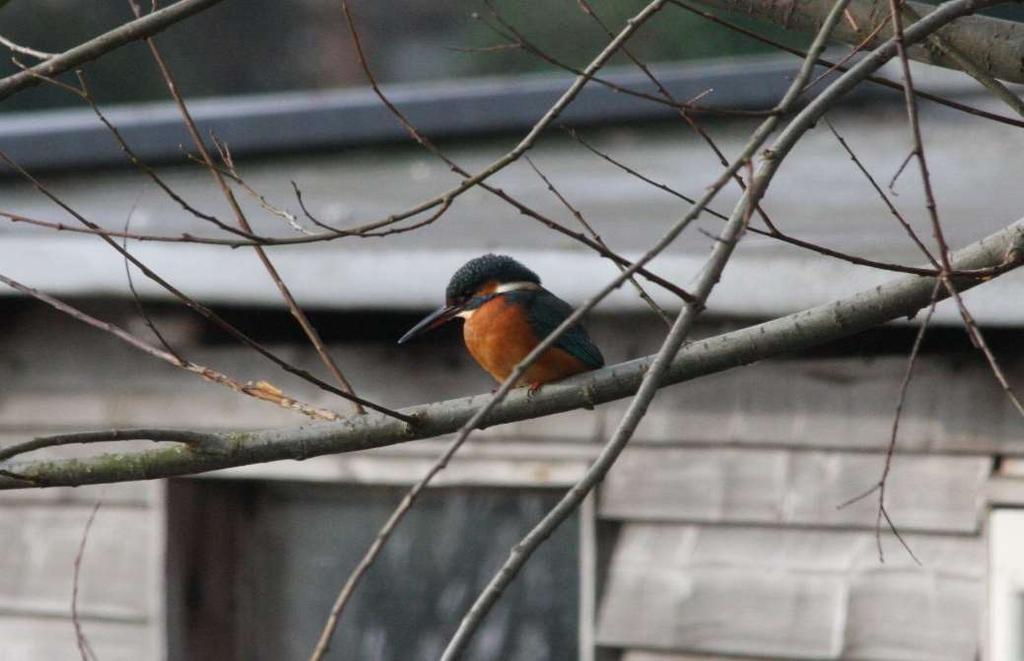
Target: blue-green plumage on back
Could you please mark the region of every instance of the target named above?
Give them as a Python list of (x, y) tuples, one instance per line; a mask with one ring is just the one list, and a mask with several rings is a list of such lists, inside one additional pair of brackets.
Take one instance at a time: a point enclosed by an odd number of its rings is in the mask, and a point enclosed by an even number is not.
[[(557, 328), (574, 311), (570, 305), (545, 289), (540, 289), (534, 292), (511, 292), (510, 297), (521, 297), (528, 310), (530, 322), (537, 334), (538, 339), (542, 340)], [(578, 324), (569, 329), (558, 338), (554, 345), (566, 351), (582, 362), (590, 369), (596, 369), (604, 366), (604, 358), (583, 327)]]

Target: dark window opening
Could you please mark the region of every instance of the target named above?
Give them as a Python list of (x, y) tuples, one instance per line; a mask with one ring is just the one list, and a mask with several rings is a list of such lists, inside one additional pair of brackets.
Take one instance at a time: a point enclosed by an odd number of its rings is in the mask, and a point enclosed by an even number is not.
[[(278, 660), (307, 658), (341, 585), (404, 492), (404, 488), (240, 481), (176, 480), (169, 485), (168, 611), (169, 659)], [(548, 490), (441, 488), (428, 491), (396, 532), (347, 607), (328, 658), (368, 661), (417, 661), (437, 658), (466, 610), (523, 534), (557, 501), (560, 493)], [(492, 611), (466, 658), (472, 660), (535, 661), (539, 659), (571, 659), (577, 656), (578, 600), (578, 522), (573, 518), (546, 542)]]

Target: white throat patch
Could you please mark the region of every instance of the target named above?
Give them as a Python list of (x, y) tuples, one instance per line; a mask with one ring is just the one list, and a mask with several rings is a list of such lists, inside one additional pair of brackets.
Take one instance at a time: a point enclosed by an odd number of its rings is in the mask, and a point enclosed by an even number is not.
[(533, 282), (525, 281), (518, 281), (514, 282), (510, 282), (501, 284), (497, 286), (493, 293), (498, 294), (514, 291), (535, 289), (539, 289), (539, 285)]
[[(540, 288), (539, 284), (529, 281), (518, 281), (500, 284), (493, 290), (492, 295), (497, 295), (514, 291), (529, 290), (535, 290)], [(476, 311), (474, 308), (470, 310), (463, 310), (454, 315), (469, 320)]]

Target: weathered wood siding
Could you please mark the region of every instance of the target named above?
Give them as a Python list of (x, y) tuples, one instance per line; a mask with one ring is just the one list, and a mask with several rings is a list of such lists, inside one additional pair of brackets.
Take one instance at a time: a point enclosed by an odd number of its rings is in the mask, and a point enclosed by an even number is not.
[[(918, 568), (886, 533), (886, 564), (879, 564), (874, 547), (872, 498), (840, 510), (836, 505), (870, 486), (881, 469), (904, 358), (771, 361), (660, 392), (633, 445), (599, 490), (596, 507), (600, 523), (595, 637), (600, 650), (624, 661), (691, 661), (714, 658), (937, 659), (973, 661), (981, 635), (986, 574), (984, 513), (995, 453), (1024, 457), (1024, 436), (983, 364), (923, 356), (903, 418), (887, 503), (924, 566)], [(101, 659), (160, 659), (164, 649), (163, 500), (158, 485), (139, 483), (98, 488), (0, 492), (0, 632), (12, 659), (70, 658), (76, 653), (69, 615), (72, 563), (91, 503), (104, 500), (86, 550), (81, 583), (82, 624)], [(47, 313), (24, 312), (15, 326), (0, 329), (5, 351), (0, 360), (0, 445), (52, 431), (136, 424), (257, 427), (299, 423), (297, 415), (235, 394), (133, 353), (108, 338)], [(489, 429), (469, 444), (440, 480), (448, 485), (566, 486), (579, 476), (624, 409), (620, 404)], [(396, 348), (384, 343), (342, 344), (331, 348), (362, 394), (395, 406), (479, 392), (491, 386), (454, 343)], [(283, 462), (228, 472), (238, 479), (292, 479), (404, 485), (418, 477), (445, 441), (438, 440), (304, 462)], [(318, 405), (344, 406), (312, 391), (238, 348), (201, 345), (194, 326), (173, 315), (162, 320), (191, 358), (245, 379), (266, 379)], [(660, 331), (657, 325), (597, 318), (590, 327), (613, 361), (650, 351)], [(282, 347), (298, 363), (316, 370), (316, 359), (304, 350)], [(41, 349), (40, 338), (59, 332), (65, 343)], [(122, 307), (107, 307), (102, 316), (125, 320)], [(1008, 483), (1000, 482), (1001, 499), (1012, 500)]]
[[(994, 454), (1020, 455), (1024, 428), (981, 363), (924, 358), (907, 400), (886, 495), (887, 509), (922, 564), (918, 566), (886, 528), (881, 535), (886, 561), (880, 563), (875, 538), (877, 494), (843, 508), (838, 506), (874, 485), (880, 476), (905, 358), (866, 360), (775, 361), (701, 380), (659, 394), (657, 407), (600, 489), (597, 515), (606, 523), (596, 634), (598, 645), (618, 661), (703, 661), (711, 659), (822, 659), (975, 661), (983, 646), (987, 582), (986, 533), (987, 497), (996, 492), (1002, 502), (1020, 502), (1021, 486), (1004, 473), (993, 490)], [(616, 403), (607, 414), (612, 423), (624, 407)], [(1021, 365), (1009, 362), (1017, 376)]]
[[(638, 447), (628, 450), (610, 473), (601, 491), (600, 514), (606, 518), (627, 521), (700, 521), (735, 524), (746, 523), (797, 526), (844, 526), (874, 529), (878, 497), (869, 497), (842, 508), (838, 506), (876, 484), (885, 461), (884, 454), (775, 450), (660, 448)], [(885, 501), (903, 529), (942, 532), (977, 533), (985, 509), (982, 495), (992, 467), (991, 457), (933, 456), (900, 456), (894, 458)]]
[(718, 653), (784, 659), (921, 659), (969, 661), (977, 654), (985, 593), (985, 544), (982, 538), (909, 534), (906, 539), (923, 563), (919, 567), (886, 535), (886, 562), (880, 564), (873, 533), (835, 530), (806, 530), (636, 523), (626, 525), (613, 553), (598, 620), (598, 643), (609, 646), (659, 648), (672, 651)]

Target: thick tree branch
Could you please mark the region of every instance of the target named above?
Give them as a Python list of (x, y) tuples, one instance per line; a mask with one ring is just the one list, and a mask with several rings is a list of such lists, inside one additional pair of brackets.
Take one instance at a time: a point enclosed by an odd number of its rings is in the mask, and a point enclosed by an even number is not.
[[(1012, 82), (1024, 83), (1024, 24), (982, 16), (970, 16), (946, 27), (939, 32), (943, 41), (952, 46), (996, 78)], [(783, 26), (788, 29), (815, 33), (833, 3), (825, 0), (693, 0), (700, 5), (726, 10)], [(858, 0), (848, 7), (859, 30), (848, 22), (838, 26), (832, 38), (854, 45), (861, 44), (873, 26), (887, 19), (889, 12), (888, 0)], [(945, 53), (921, 46), (909, 49), (908, 54), (911, 59), (959, 70), (959, 64)], [(866, 43), (865, 48), (874, 48), (892, 36), (891, 29), (884, 29)], [(934, 6), (916, 2), (906, 2), (913, 11), (924, 16), (936, 10)]]
[(221, 2), (223, 0), (181, 0), (174, 4), (127, 23), (25, 70), (0, 79), (0, 100), (26, 88), (39, 84), (44, 78), (51, 78), (78, 67), (126, 44), (153, 36), (174, 24)]
[[(351, 417), (342, 421), (286, 429), (212, 434), (206, 450), (179, 446), (132, 453), (108, 454), (90, 458), (5, 463), (0, 471), (0, 489), (14, 489), (32, 486), (68, 486), (169, 477), (257, 463), (363, 450), (455, 432), (492, 398), (489, 394), (411, 407), (402, 412), (417, 418), (415, 427), (377, 413)], [(930, 304), (935, 278), (903, 276), (852, 296), (758, 325), (689, 344), (678, 353), (661, 384), (678, 383), (789, 352), (796, 351), (858, 333), (894, 319), (912, 316)], [(608, 402), (634, 394), (652, 360), (649, 356), (548, 385), (530, 398), (524, 389), (515, 390), (487, 416), (490, 425), (529, 419)], [(951, 261), (955, 269), (977, 269), (1024, 262), (1024, 218), (1008, 227), (953, 254)], [(957, 281), (960, 291), (976, 285), (977, 280)], [(7, 471), (31, 480), (31, 484), (3, 473)], [(181, 441), (196, 434), (191, 431), (181, 431)]]

